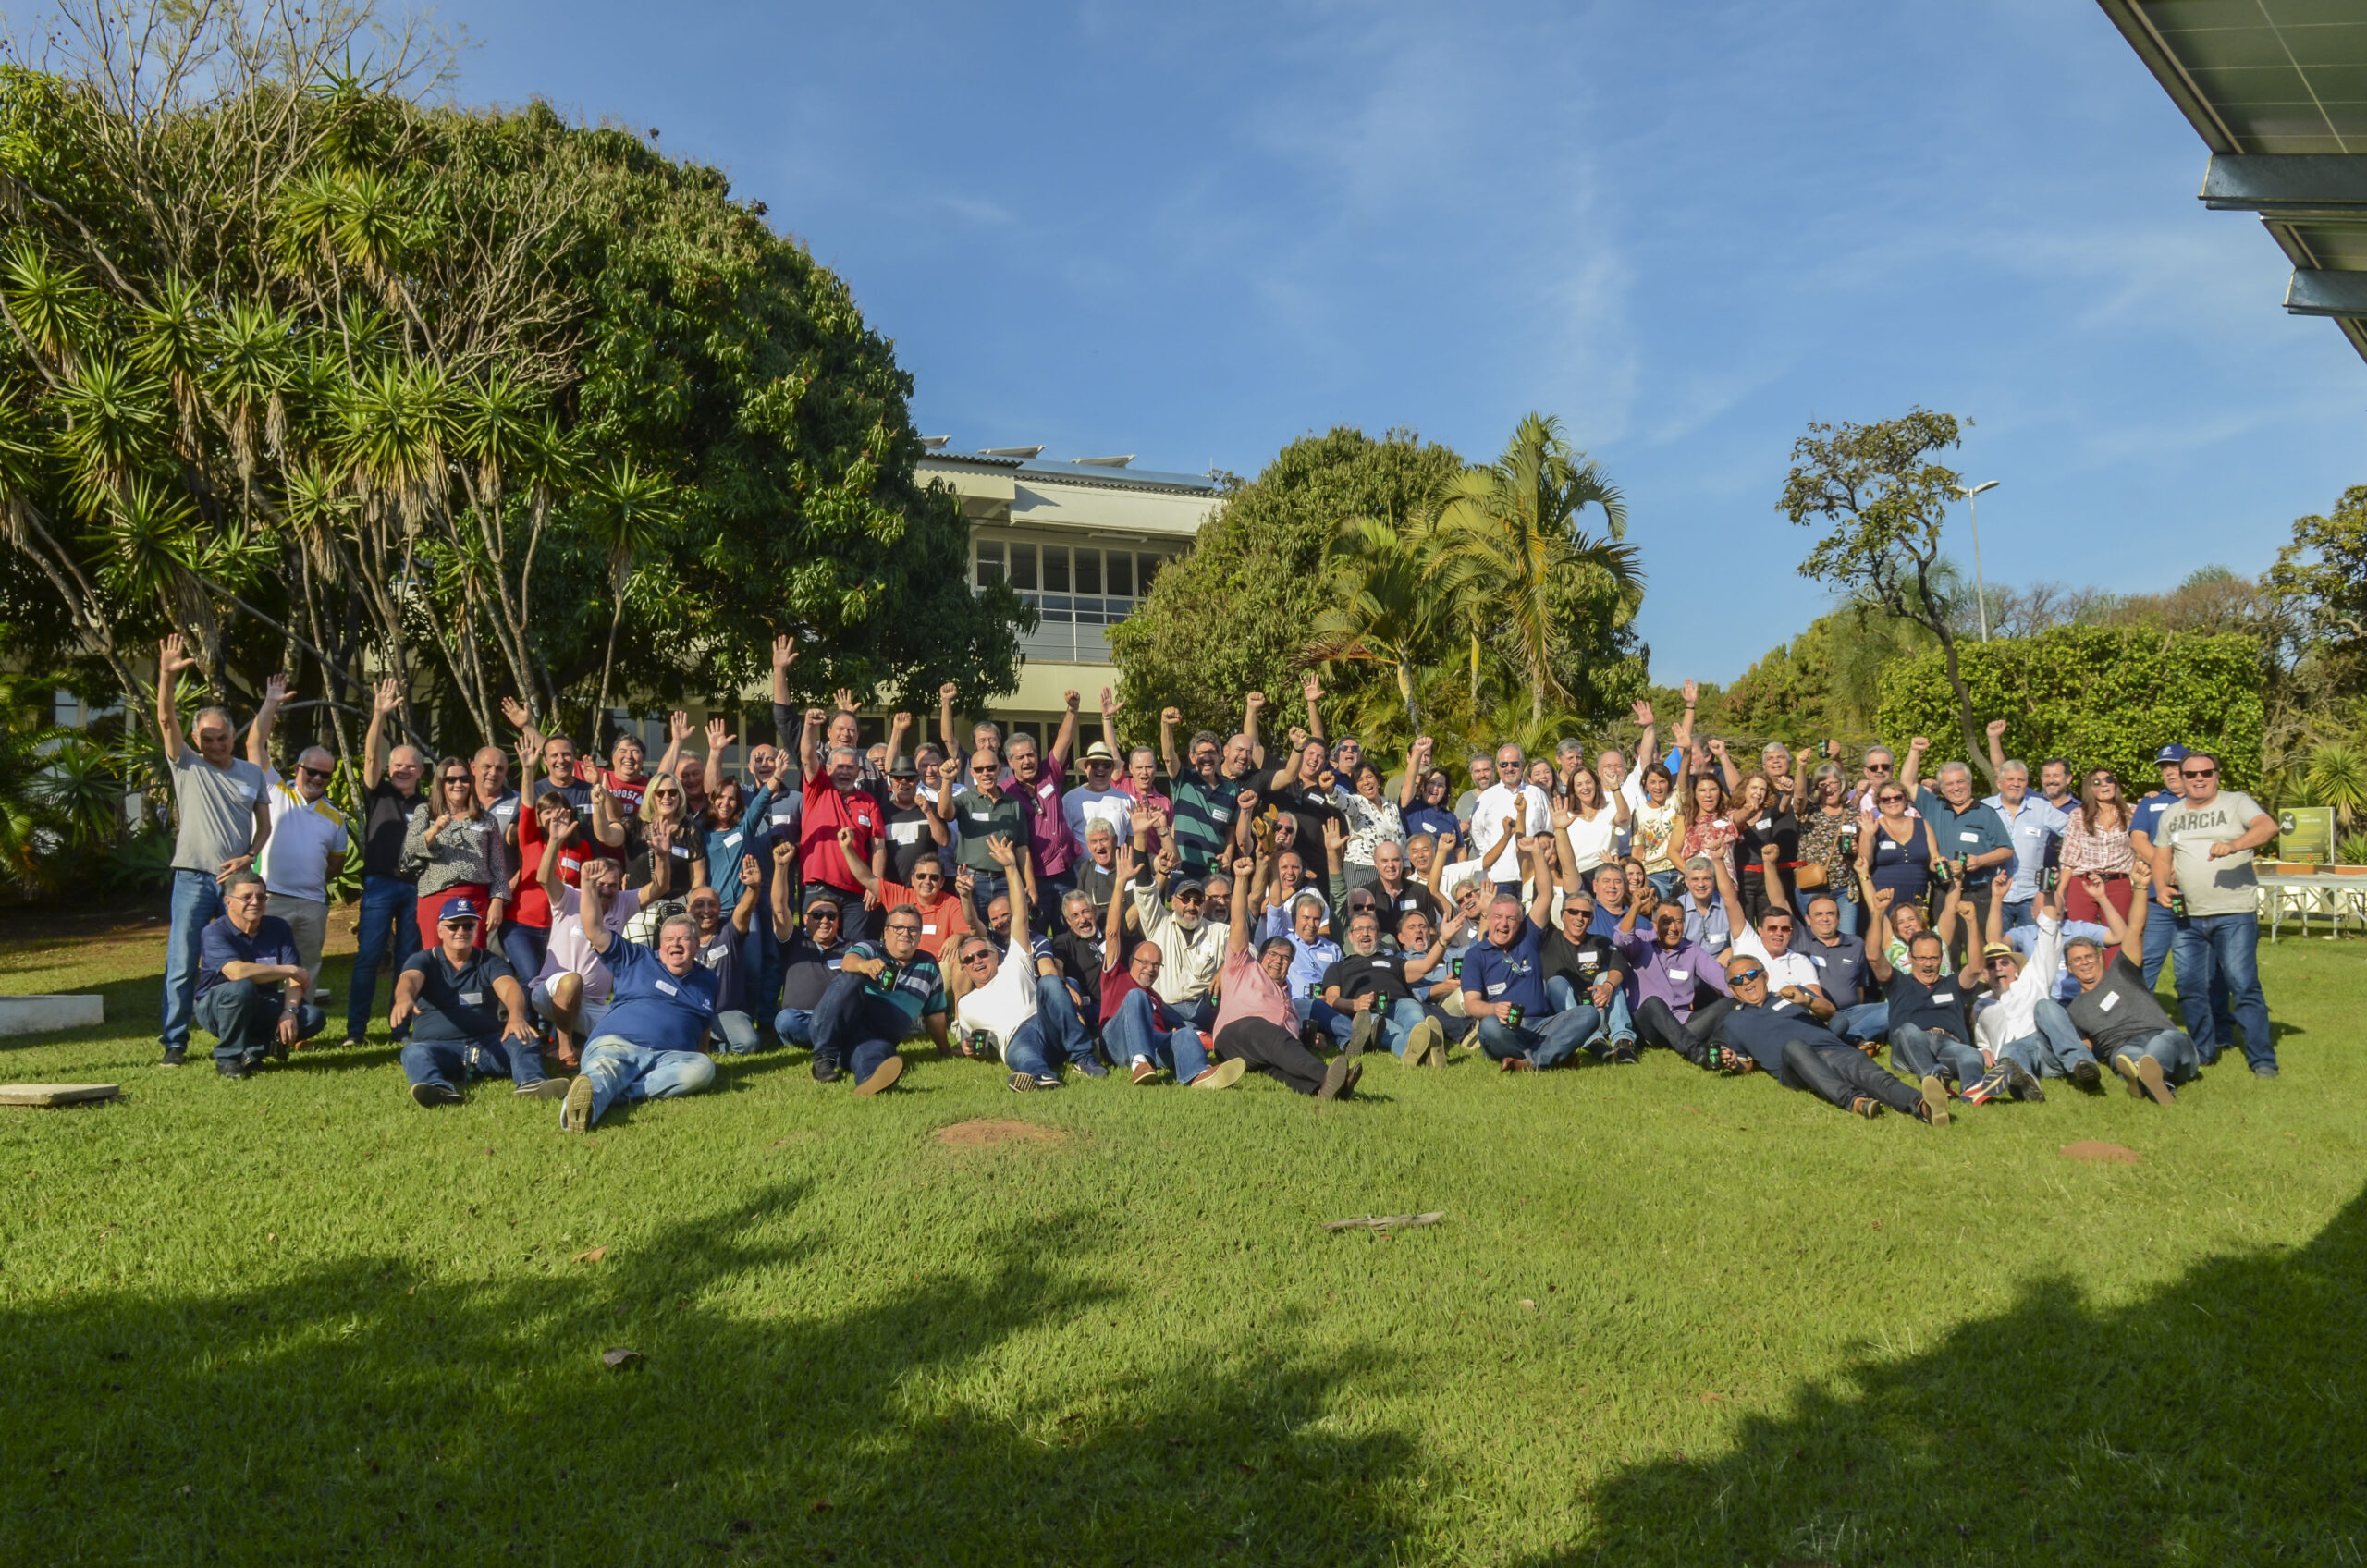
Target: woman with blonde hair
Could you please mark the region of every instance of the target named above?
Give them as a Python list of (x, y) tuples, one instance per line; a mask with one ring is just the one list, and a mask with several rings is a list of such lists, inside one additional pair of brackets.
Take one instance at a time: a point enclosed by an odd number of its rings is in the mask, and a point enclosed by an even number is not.
[(628, 861), (626, 885), (639, 885), (650, 881), (651, 852), (647, 845), (650, 827), (663, 823), (669, 830), (668, 852), (674, 859), (668, 887), (685, 890), (708, 885), (702, 835), (691, 831), (686, 792), (674, 773), (662, 771), (648, 778), (637, 813), (638, 829), (634, 835), (634, 851)]

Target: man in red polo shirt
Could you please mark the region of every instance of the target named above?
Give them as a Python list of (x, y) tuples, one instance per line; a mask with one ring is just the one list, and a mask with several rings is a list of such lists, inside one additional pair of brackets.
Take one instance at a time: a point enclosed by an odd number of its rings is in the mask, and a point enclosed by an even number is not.
[[(861, 940), (870, 935), (870, 912), (877, 907), (877, 894), (867, 891), (845, 862), (849, 853), (867, 864), (875, 880), (884, 876), (887, 846), (884, 814), (877, 798), (860, 784), (861, 755), (852, 745), (833, 744), (827, 751), (828, 773), (809, 771), (804, 781), (799, 861), (804, 870), (807, 892), (824, 891), (840, 903), (841, 930), (848, 941)], [(842, 828), (848, 835), (842, 854), (840, 839)]]

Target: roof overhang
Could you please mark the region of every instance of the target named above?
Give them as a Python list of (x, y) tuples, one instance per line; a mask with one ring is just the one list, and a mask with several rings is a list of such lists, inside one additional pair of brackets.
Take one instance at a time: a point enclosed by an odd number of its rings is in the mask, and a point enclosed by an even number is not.
[(2212, 153), (2200, 198), (2213, 210), (2254, 212), (2294, 267), (2284, 302), (2291, 313), (2331, 317), (2361, 356), (2367, 359), (2367, 6), (2351, 0), (2099, 0), (2100, 4)]

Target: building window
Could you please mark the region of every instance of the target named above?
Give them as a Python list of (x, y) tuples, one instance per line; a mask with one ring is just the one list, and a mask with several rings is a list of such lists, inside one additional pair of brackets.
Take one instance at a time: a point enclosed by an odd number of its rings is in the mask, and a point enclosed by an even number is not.
[(1024, 655), (1050, 662), (1103, 663), (1109, 658), (1104, 628), (1122, 623), (1133, 611), (1169, 556), (1158, 552), (980, 538), (975, 542), (975, 581), (980, 589), (1006, 580), (1024, 602), (1037, 610), (1040, 625), (1020, 642)]

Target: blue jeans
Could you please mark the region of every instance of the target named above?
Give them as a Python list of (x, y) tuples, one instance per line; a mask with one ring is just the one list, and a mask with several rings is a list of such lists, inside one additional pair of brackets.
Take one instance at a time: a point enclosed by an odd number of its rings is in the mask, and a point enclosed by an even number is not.
[(749, 1054), (756, 1050), (761, 1043), (754, 1020), (746, 1011), (735, 1010), (718, 1011), (716, 1016), (716, 1031), (721, 1037), (725, 1051), (734, 1055)]
[(659, 1051), (641, 1047), (621, 1036), (605, 1034), (593, 1039), (583, 1052), (580, 1072), (593, 1082), (593, 1102), (590, 1119), (594, 1123), (620, 1098), (628, 1103), (694, 1094), (711, 1086), (717, 1072), (711, 1059), (700, 1051)]
[(511, 1040), (497, 1035), (472, 1041), (408, 1041), (402, 1047), (399, 1061), (410, 1084), (435, 1083), (458, 1090), (472, 1076), (488, 1077), (509, 1074), (521, 1089), (545, 1080), (538, 1042)]
[(1540, 1071), (1557, 1066), (1574, 1055), (1581, 1043), (1591, 1039), (1601, 1029), (1601, 1014), (1589, 1002), (1515, 1027), (1492, 1017), (1480, 1021), (1478, 1033), (1481, 1047), (1491, 1060), (1502, 1060), (1517, 1055)]
[(2173, 1084), (2183, 1083), (2194, 1077), (2199, 1070), (2200, 1059), (2195, 1044), (2186, 1032), (2173, 1029), (2159, 1032), (2144, 1040), (2118, 1047), (2113, 1052), (2114, 1058), (2150, 1056), (2161, 1062), (2165, 1081)]
[(1048, 1015), (1040, 1007), (1038, 1012), (1022, 1023), (1003, 1047), (1003, 1061), (1011, 1070), (1039, 1079), (1056, 1079), (1060, 1065), (1080, 1063), (1091, 1056), (1091, 1040), (1078, 1028)]
[(1683, 883), (1683, 874), (1681, 870), (1672, 870), (1649, 874), (1647, 879), (1659, 900), (1665, 901), (1675, 898)]
[(904, 1011), (885, 998), (869, 994), (864, 975), (843, 972), (832, 982), (810, 1017), (815, 1063), (829, 1062), (849, 1071), (859, 1084), (870, 1077), (910, 1030), (912, 1022)]
[(774, 1015), (773, 1029), (783, 1044), (811, 1047), (814, 1041), (814, 1010), (783, 1007)]
[(2009, 1041), (2000, 1050), (1998, 1054), (2017, 1063), (2035, 1077), (2067, 1077), (2080, 1061), (2094, 1063), (2093, 1053), (2079, 1035), (2062, 1005), (2050, 998), (2038, 1002), (2033, 1016), (2033, 1033)]
[(2170, 911), (2155, 902), (2147, 910), (2148, 920), (2143, 935), (2143, 951), (2141, 957), (2141, 971), (2146, 988), (2150, 991), (2156, 987), (2162, 968), (2169, 955), (2176, 934), (2176, 924)]
[(522, 925), (514, 921), (504, 923), (500, 936), (501, 951), (521, 986), (531, 986), (539, 974), (546, 955), (550, 935), (550, 928)]
[[(198, 1026), (216, 1035), (218, 1043), (213, 1053), (217, 1063), (257, 1062), (277, 1043), (276, 1030), (284, 1009), (285, 987), (281, 983), (260, 984), (253, 980), (224, 981), (195, 999), (193, 1011)], [(322, 1030), (326, 1021), (323, 1010), (308, 1002), (300, 1007), (297, 1014), (299, 1037), (306, 1040)]]
[(2177, 920), (2172, 948), (2176, 989), (2188, 1031), (2204, 1066), (2214, 1062), (2221, 1050), (2234, 1045), (2232, 1024), (2241, 1029), (2245, 1057), (2253, 1067), (2276, 1065), (2270, 1020), (2257, 970), (2258, 917), (2252, 913), (2190, 916)]
[(1838, 930), (1842, 933), (1851, 935), (1860, 934), (1862, 925), (1860, 907), (1852, 895), (1836, 885), (1818, 891), (1831, 894), (1836, 904), (1839, 921)]
[(1141, 1059), (1170, 1069), (1177, 1084), (1187, 1084), (1209, 1067), (1208, 1058), (1196, 1031), (1184, 1023), (1173, 1010), (1156, 1002), (1149, 992), (1137, 988), (1128, 994), (1103, 1028), (1104, 1044), (1116, 1065), (1125, 1067)]
[(1832, 1032), (1851, 1045), (1858, 1045), (1868, 1040), (1877, 1040), (1889, 1032), (1887, 1000), (1860, 1003), (1838, 1010), (1827, 1026)]
[(186, 1050), (190, 1041), (194, 991), (200, 966), (200, 935), (205, 925), (227, 912), (217, 882), (210, 873), (177, 868), (173, 871), (167, 949), (163, 991), (161, 1042), (166, 1050)]
[(1910, 1024), (1900, 1024), (1890, 1030), (1888, 1038), (1894, 1065), (1913, 1077), (1934, 1075), (1953, 1078), (1962, 1084), (1973, 1084), (1982, 1076), (1987, 1068), (1980, 1051), (1968, 1043)]
[(2006, 931), (2034, 925), (2032, 911), (2035, 898), (2017, 901), (2009, 900), (2004, 905), (2002, 914), (2003, 929)]
[[(1607, 1010), (1603, 1011), (1601, 1026), (1597, 1035), (1582, 1043), (1591, 1047), (1599, 1038), (1606, 1038), (1613, 1043), (1633, 1043), (1637, 1037), (1624, 988), (1614, 987)], [(1549, 1006), (1557, 1013), (1568, 1011), (1584, 1002), (1591, 1005), (1590, 992), (1583, 996), (1566, 975), (1555, 975), (1548, 978), (1545, 986)]]
[[(394, 877), (365, 876), (359, 905), (356, 954), (349, 984), (347, 1036), (355, 1040), (364, 1037), (374, 1008), (375, 980), (380, 964), (391, 955), (391, 967), (396, 970), (419, 949), (416, 917), (418, 892), (415, 882)], [(521, 984), (531, 984), (533, 975), (521, 976)]]

